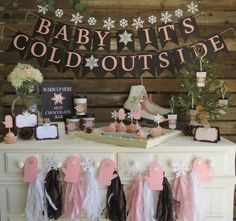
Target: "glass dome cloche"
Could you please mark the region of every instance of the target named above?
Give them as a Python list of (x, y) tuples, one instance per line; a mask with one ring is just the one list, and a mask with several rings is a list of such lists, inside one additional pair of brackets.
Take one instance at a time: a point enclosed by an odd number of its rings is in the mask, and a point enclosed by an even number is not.
[(9, 74), (8, 79), (8, 80), (14, 88), (15, 88), (17, 97), (16, 97), (12, 103), (11, 110), (13, 116), (16, 116), (17, 114), (21, 114), (26, 111), (33, 113), (35, 113), (40, 114), (41, 108), (39, 93), (40, 91), (40, 85), (43, 81), (43, 76), (41, 72), (39, 70), (28, 64), (26, 64), (18, 63), (11, 73)]

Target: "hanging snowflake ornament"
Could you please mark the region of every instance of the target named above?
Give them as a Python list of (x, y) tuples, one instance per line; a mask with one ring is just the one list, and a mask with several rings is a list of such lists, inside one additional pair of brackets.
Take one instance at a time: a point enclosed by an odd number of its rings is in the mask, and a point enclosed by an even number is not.
[(122, 18), (119, 22), (120, 24), (121, 25), (119, 26), (124, 28), (128, 26), (128, 20), (127, 20), (123, 18), (123, 20)]
[(189, 170), (190, 169), (186, 166), (185, 166), (183, 162), (173, 161), (171, 162), (172, 172), (176, 174), (176, 177), (180, 177), (182, 176), (186, 177)]
[(48, 5), (45, 6), (37, 5), (38, 9), (38, 13), (41, 13), (45, 15), (47, 13), (48, 9)]
[(94, 17), (89, 17), (88, 19), (88, 23), (90, 26), (94, 26), (97, 22), (96, 18)]
[(83, 171), (88, 171), (94, 168), (95, 166), (94, 167), (95, 163), (93, 160), (89, 159), (84, 159), (84, 161), (80, 163)]
[(191, 2), (188, 6), (187, 4), (187, 9), (188, 7), (187, 12), (192, 12), (190, 13), (194, 14), (199, 11), (198, 6), (198, 4), (194, 4), (194, 2)]
[(137, 31), (139, 28), (143, 28), (144, 20), (143, 20), (139, 17), (140, 18), (135, 19), (137, 18), (133, 18), (133, 21), (132, 26), (134, 26)]
[(94, 58), (93, 54), (92, 56), (91, 54), (90, 58), (85, 58), (86, 62), (85, 67), (88, 67), (91, 71), (96, 67), (98, 67), (98, 61), (99, 59), (98, 58)]
[(55, 16), (58, 17), (62, 17), (64, 13), (62, 9), (56, 9), (55, 12)]
[(123, 34), (119, 34), (120, 38), (119, 42), (122, 43), (124, 43), (125, 46), (130, 42), (134, 41), (132, 39), (132, 33), (128, 33), (127, 31), (124, 31)]
[(110, 30), (111, 28), (115, 28), (114, 24), (115, 22), (115, 20), (113, 20), (109, 17), (107, 20), (103, 20), (104, 24), (103, 27), (106, 28), (108, 29), (106, 30)]
[(148, 22), (152, 24), (154, 24), (158, 21), (157, 20), (156, 16), (152, 15), (148, 17)]
[(172, 18), (171, 20), (172, 15), (173, 14), (171, 14), (167, 11), (163, 13), (161, 13), (162, 18), (160, 20), (165, 24), (169, 23), (167, 22), (172, 22)]
[(179, 18), (183, 16), (183, 11), (184, 10), (178, 9), (176, 10), (175, 11), (175, 16)]
[(158, 124), (158, 125), (163, 121), (163, 117), (159, 114), (158, 113), (155, 117), (154, 115), (154, 122)]
[(60, 167), (60, 163), (59, 162), (55, 157), (56, 156), (50, 156), (48, 157), (47, 158), (47, 167), (48, 171), (52, 170), (56, 170)]
[(76, 26), (78, 23), (82, 23), (83, 16), (79, 14), (81, 13), (78, 12), (77, 14), (72, 14), (72, 17), (71, 22), (75, 22), (74, 23)]

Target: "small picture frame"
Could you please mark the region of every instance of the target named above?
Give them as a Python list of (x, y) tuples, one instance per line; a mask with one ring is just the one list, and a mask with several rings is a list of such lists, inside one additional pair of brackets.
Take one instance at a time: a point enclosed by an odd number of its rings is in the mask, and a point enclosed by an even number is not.
[(50, 140), (59, 139), (59, 137), (58, 124), (51, 124), (47, 123), (45, 124), (36, 126), (35, 133), (35, 139), (38, 140)]
[(219, 127), (204, 127), (200, 126), (195, 129), (194, 140), (196, 141), (205, 142), (218, 143), (216, 142), (220, 141), (220, 134)]
[(32, 127), (33, 128), (37, 126), (38, 124), (38, 117), (36, 113), (33, 113), (25, 112), (21, 114), (18, 114), (15, 118), (15, 124), (17, 129), (28, 127)]

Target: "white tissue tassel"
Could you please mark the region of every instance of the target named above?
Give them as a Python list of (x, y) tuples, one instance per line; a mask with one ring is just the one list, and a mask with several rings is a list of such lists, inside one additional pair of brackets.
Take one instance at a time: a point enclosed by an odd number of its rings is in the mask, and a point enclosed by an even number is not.
[(204, 209), (205, 207), (204, 200), (205, 202), (203, 186), (201, 185), (195, 172), (193, 170), (191, 173), (191, 180), (190, 178), (192, 190), (193, 195), (194, 211), (194, 220), (192, 221), (204, 221)]
[(156, 221), (156, 219), (154, 219), (154, 205), (153, 194), (152, 189), (151, 191), (148, 185), (147, 181), (144, 181), (144, 188), (143, 192), (144, 196), (143, 195), (144, 201), (144, 208), (143, 215), (144, 221)]
[(96, 221), (100, 219), (101, 215), (101, 206), (98, 190), (97, 182), (95, 177), (95, 173), (93, 169), (89, 169), (89, 170), (85, 172), (84, 181), (84, 194), (85, 198), (83, 204), (83, 209), (88, 216), (94, 221), (96, 220)]
[(25, 211), (27, 221), (44, 220), (48, 220), (47, 213), (46, 203), (46, 199), (44, 193), (44, 180), (46, 175), (44, 172), (40, 172), (37, 176), (37, 178), (35, 182), (29, 184), (27, 199), (27, 201)]

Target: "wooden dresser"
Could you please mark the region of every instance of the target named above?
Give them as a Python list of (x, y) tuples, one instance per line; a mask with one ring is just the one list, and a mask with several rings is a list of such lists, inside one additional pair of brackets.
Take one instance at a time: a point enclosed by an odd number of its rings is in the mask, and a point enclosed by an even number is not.
[[(169, 180), (174, 179), (170, 166), (170, 161), (174, 160), (181, 161), (190, 166), (192, 160), (196, 157), (200, 156), (208, 159), (213, 169), (213, 179), (206, 187), (206, 221), (233, 221), (233, 208), (234, 190), (236, 182), (235, 171), (235, 156), (236, 144), (222, 138), (222, 141), (216, 144), (208, 143), (203, 143), (192, 141), (192, 138), (180, 136), (148, 150), (137, 148), (127, 148), (97, 143), (86, 141), (76, 137), (65, 137), (59, 140), (49, 141), (28, 141), (26, 142), (20, 141), (12, 145), (0, 144), (0, 205), (1, 221), (24, 221), (24, 212), (27, 193), (27, 184), (22, 182), (22, 164), (26, 158), (33, 155), (38, 158), (41, 166), (45, 165), (47, 157), (54, 155), (60, 162), (64, 163), (67, 157), (71, 155), (85, 156), (98, 162), (106, 158), (111, 158), (116, 162), (117, 168), (123, 183), (128, 185), (134, 178), (126, 173), (127, 167), (130, 163), (135, 163), (139, 171), (146, 172), (150, 164), (154, 162), (158, 162), (162, 165)], [(100, 185), (101, 197), (104, 205), (105, 199), (106, 188)], [(81, 218), (80, 221), (85, 221), (87, 218)]]

